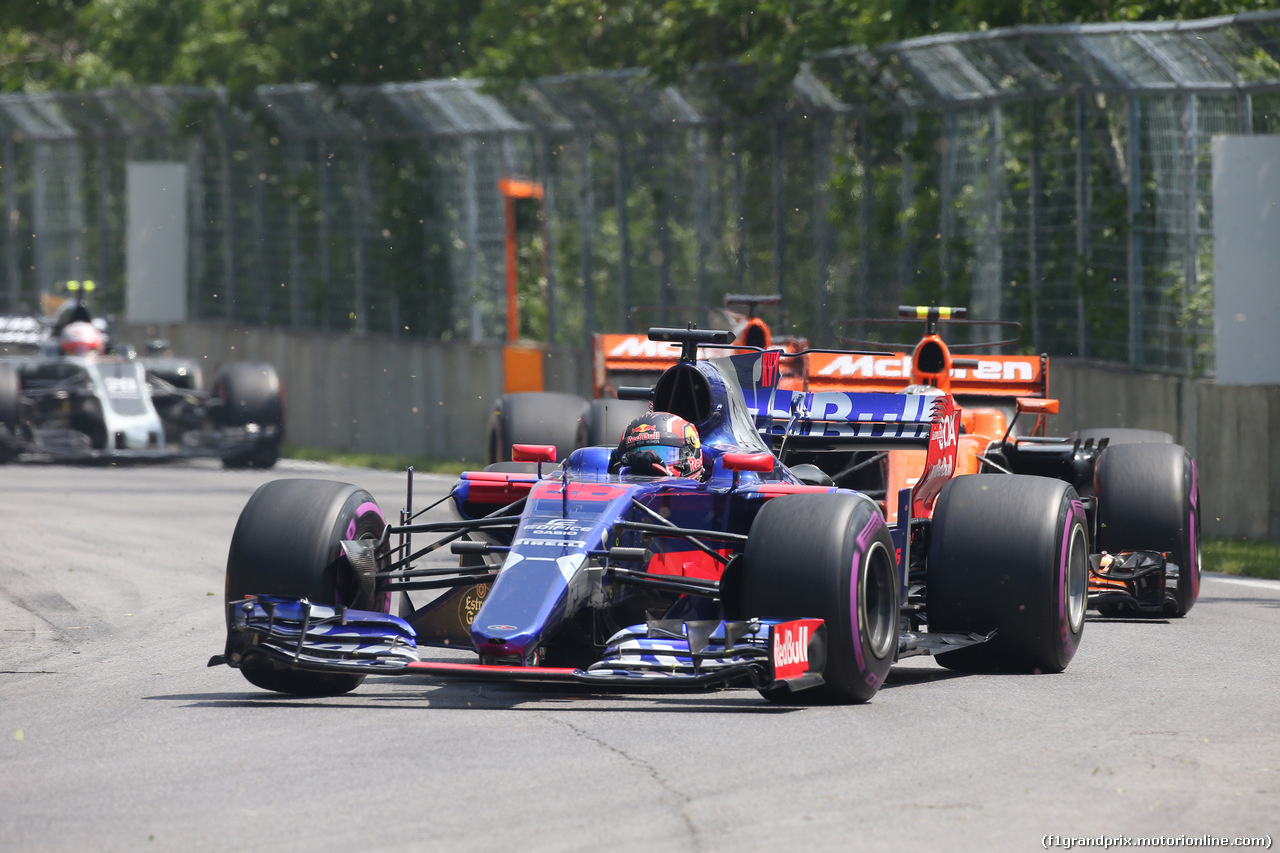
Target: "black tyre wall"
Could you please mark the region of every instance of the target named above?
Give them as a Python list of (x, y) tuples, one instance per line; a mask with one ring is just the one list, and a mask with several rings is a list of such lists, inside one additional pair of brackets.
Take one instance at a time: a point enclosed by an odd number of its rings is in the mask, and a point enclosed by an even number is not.
[(223, 367), (219, 372), (215, 382), (216, 394), (223, 402), (223, 420), (226, 426), (241, 426), (253, 423), (279, 425), (283, 423), (283, 414), (281, 384), (273, 366), (266, 363), (235, 363)]
[(1197, 469), (1194, 461), (1182, 446), (1168, 444), (1139, 444), (1105, 448), (1099, 459), (1095, 473), (1095, 493), (1098, 498), (1096, 550), (1113, 553), (1135, 550), (1167, 552), (1179, 567), (1175, 615), (1180, 616), (1189, 611), (1198, 597), (1200, 576), (1200, 519)]
[[(350, 484), (318, 480), (294, 479), (270, 481), (257, 489), (243, 509), (234, 530), (227, 561), (225, 601), (229, 603), (253, 595), (274, 595), (307, 599), (317, 604), (389, 612), (389, 597), (386, 593), (373, 597), (362, 594), (338, 543), (345, 539), (380, 538), (386, 521), (369, 492)], [(255, 666), (248, 661), (240, 667), (247, 680), (261, 687), (282, 692), (327, 695), (346, 692), (357, 686), (364, 677), (290, 671), (261, 660)]]
[[(825, 685), (795, 694), (796, 701), (866, 702), (876, 693), (887, 675), (897, 650), (899, 578), (893, 561), (894, 547), (877, 504), (864, 496), (841, 494), (799, 494), (775, 498), (766, 503), (752, 525), (733, 602), (725, 602), (731, 618), (822, 618), (827, 626), (827, 658), (823, 672)], [(767, 699), (790, 699), (789, 694), (765, 692)]]
[(591, 400), (588, 422), (587, 446), (605, 445), (615, 447), (619, 444), (623, 433), (632, 420), (649, 412), (650, 408), (648, 401), (622, 400), (606, 398)]
[(1076, 653), (1082, 633), (1086, 603), (1088, 543), (1085, 511), (1073, 487), (1061, 481), (1044, 477), (975, 474), (954, 478), (944, 486), (935, 506), (930, 537), (926, 594), (929, 631), (996, 634), (990, 641), (937, 656), (939, 663), (952, 669), (1060, 672)]
[(215, 394), (222, 402), (220, 418), (223, 425), (233, 427), (255, 424), (278, 427), (274, 435), (260, 437), (252, 448), (224, 456), (223, 463), (227, 468), (271, 468), (278, 460), (283, 439), (283, 404), (281, 384), (273, 366), (266, 363), (234, 363), (221, 368), (215, 380)]
[(1107, 438), (1110, 446), (1147, 443), (1168, 444), (1174, 443), (1172, 435), (1166, 432), (1153, 430), (1121, 428), (1090, 428), (1069, 433), (1069, 438), (1083, 442), (1091, 440), (1096, 444), (1103, 438)]
[(19, 419), (19, 407), (21, 395), (21, 386), (19, 374), (13, 365), (7, 362), (0, 361), (0, 425), (7, 427), (11, 433), (16, 433)]
[(586, 445), (589, 411), (587, 400), (577, 395), (555, 392), (522, 392), (502, 396), (498, 401), (490, 424), (488, 463), (510, 461), (511, 445), (518, 444), (555, 445), (557, 453), (557, 461), (564, 460), (575, 448)]
[(19, 374), (12, 364), (0, 361), (0, 464), (9, 461), (19, 454), (16, 438), (19, 430), (21, 386)]

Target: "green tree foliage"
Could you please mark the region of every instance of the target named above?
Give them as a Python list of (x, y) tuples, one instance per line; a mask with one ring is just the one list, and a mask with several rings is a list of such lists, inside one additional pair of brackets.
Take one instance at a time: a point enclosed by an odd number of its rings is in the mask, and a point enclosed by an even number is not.
[(805, 54), (837, 46), (866, 45), (936, 33), (1028, 24), (1185, 19), (1272, 8), (1275, 0), (918, 0), (308, 0), (23, 0), (0, 4), (0, 91), (29, 91), (159, 83), (221, 85), (237, 93), (262, 84), (310, 81), (328, 85), (418, 80), (470, 74), (505, 82), (570, 72), (643, 67), (665, 80), (676, 79), (698, 64), (740, 59), (763, 69), (765, 86), (788, 80)]
[(4, 5), (0, 18), (0, 89), (9, 91), (152, 84), (188, 84), (225, 87), (237, 94), (262, 84), (311, 81), (329, 85), (440, 78), (459, 75), (472, 64), (469, 52), (471, 22), (478, 10), (474, 0), (151, 0), (28, 0)]

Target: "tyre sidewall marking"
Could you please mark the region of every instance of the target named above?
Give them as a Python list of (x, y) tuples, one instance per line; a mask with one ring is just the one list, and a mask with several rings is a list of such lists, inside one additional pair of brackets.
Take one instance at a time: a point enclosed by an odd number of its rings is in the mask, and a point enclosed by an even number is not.
[[(371, 513), (378, 518), (380, 528), (386, 526), (385, 517), (376, 503), (371, 501), (364, 501), (357, 505), (348, 522), (344, 539), (349, 541), (354, 539), (360, 526), (360, 522), (366, 515)], [(390, 593), (385, 593), (381, 596), (376, 595), (370, 605), (373, 610), (380, 612), (389, 612), (390, 598)], [(342, 558), (343, 554), (340, 544), (337, 548), (337, 557)], [(339, 586), (334, 584), (340, 597), (341, 590)]]
[(1069, 612), (1070, 586), (1068, 576), (1076, 535), (1077, 526), (1083, 524), (1083, 503), (1077, 499), (1071, 499), (1064, 517), (1062, 539), (1060, 549), (1059, 572), (1057, 587), (1057, 621), (1061, 650), (1068, 660), (1072, 656), (1074, 648), (1073, 637), (1077, 645), (1083, 627), (1083, 617), (1079, 629), (1074, 631)]
[(862, 567), (864, 554), (868, 554), (878, 529), (884, 526), (884, 521), (878, 513), (873, 512), (861, 532), (857, 534), (851, 562), (849, 596), (849, 614), (851, 625), (851, 634), (858, 673), (869, 687), (877, 688), (883, 680), (882, 676), (867, 667), (863, 651), (863, 621), (860, 616), (864, 596), (862, 586), (863, 574)]
[(1191, 585), (1191, 602), (1194, 603), (1198, 597), (1200, 582), (1198, 511), (1198, 472), (1195, 460), (1191, 459), (1191, 484), (1188, 498), (1190, 506), (1189, 518), (1188, 549), (1187, 561)]

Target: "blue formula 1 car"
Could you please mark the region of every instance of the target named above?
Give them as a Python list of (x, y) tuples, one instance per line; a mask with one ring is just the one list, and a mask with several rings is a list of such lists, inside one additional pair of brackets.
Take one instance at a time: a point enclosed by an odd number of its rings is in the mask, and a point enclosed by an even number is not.
[[(996, 475), (953, 476), (958, 415), (949, 395), (833, 392), (791, 398), (787, 431), (805, 439), (927, 448), (927, 471), (912, 488), (901, 490), (896, 524), (889, 525), (880, 502), (861, 493), (812, 482), (815, 471), (787, 469), (768, 451), (758, 430), (777, 419), (777, 355), (749, 348), (725, 357), (699, 361), (697, 346), (729, 344), (727, 332), (654, 328), (651, 338), (681, 344), (682, 357), (646, 392), (655, 413), (670, 412), (696, 426), (701, 437), (702, 477), (640, 476), (614, 468), (613, 447), (581, 447), (556, 466), (553, 447), (517, 446), (517, 460), (462, 475), (446, 499), (457, 520), (426, 524), (412, 508), (412, 477), (398, 524), (389, 524), (369, 493), (351, 484), (313, 480), (277, 480), (260, 486), (240, 515), (227, 558), (227, 647), (209, 665), (229, 664), (260, 688), (296, 694), (331, 695), (351, 691), (369, 674), (578, 685), (602, 691), (750, 686), (772, 701), (866, 702), (877, 692), (896, 659), (931, 653), (946, 667), (964, 670), (1063, 671), (1076, 652), (1085, 619), (1088, 546), (1084, 510), (1071, 485), (1050, 478)], [(473, 659), (428, 659), (425, 646), (472, 649)], [(458, 561), (431, 565), (446, 547)], [(401, 593), (400, 616), (390, 614), (393, 593)]]

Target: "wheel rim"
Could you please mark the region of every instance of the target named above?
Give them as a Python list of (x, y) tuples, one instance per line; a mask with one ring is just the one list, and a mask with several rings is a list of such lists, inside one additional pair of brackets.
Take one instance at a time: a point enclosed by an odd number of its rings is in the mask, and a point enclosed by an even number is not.
[(1067, 605), (1066, 609), (1069, 629), (1074, 634), (1080, 632), (1084, 621), (1087, 604), (1087, 545), (1084, 540), (1083, 527), (1077, 523), (1072, 525), (1068, 548), (1065, 580)]
[(896, 595), (897, 575), (888, 551), (880, 541), (874, 541), (868, 550), (859, 598), (859, 622), (866, 627), (866, 636), (870, 652), (878, 659), (883, 659), (890, 654), (896, 643), (897, 631), (897, 618)]

